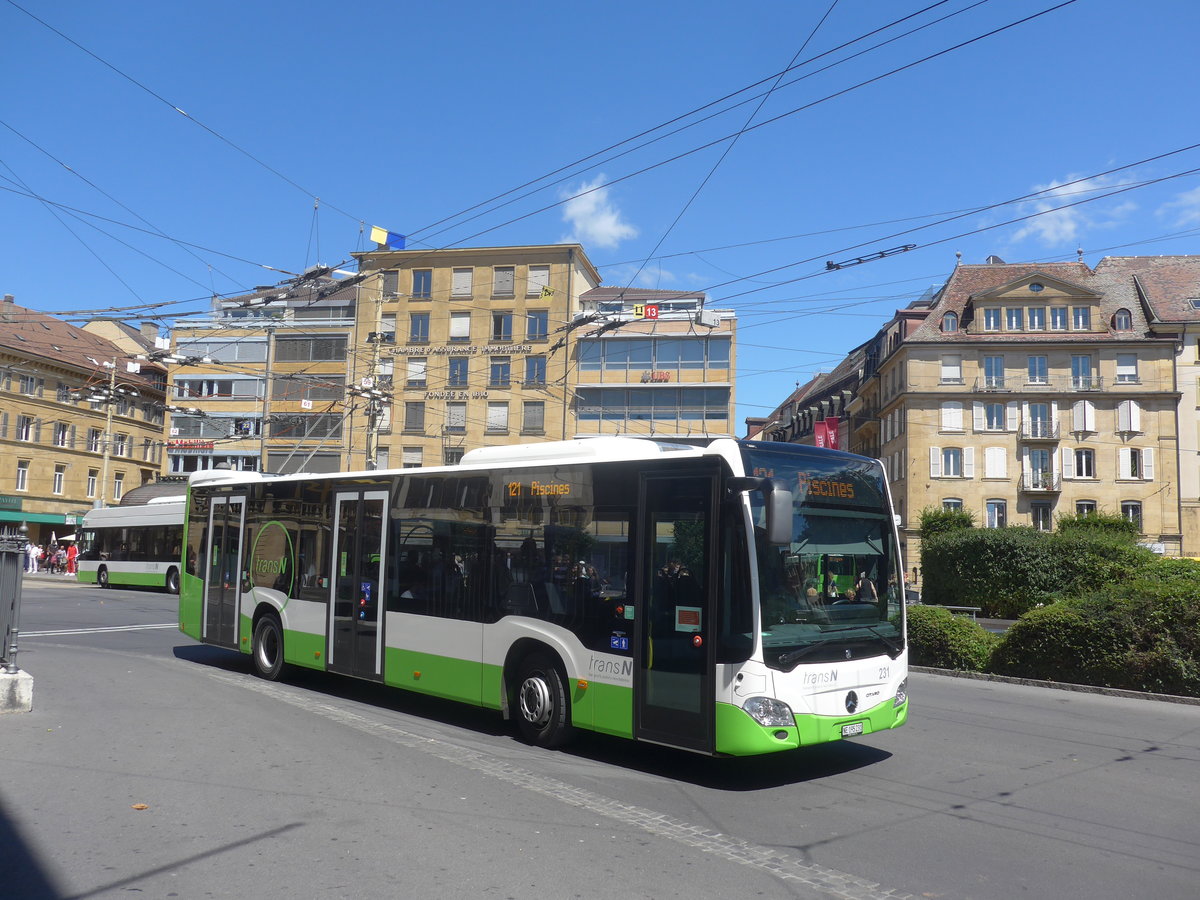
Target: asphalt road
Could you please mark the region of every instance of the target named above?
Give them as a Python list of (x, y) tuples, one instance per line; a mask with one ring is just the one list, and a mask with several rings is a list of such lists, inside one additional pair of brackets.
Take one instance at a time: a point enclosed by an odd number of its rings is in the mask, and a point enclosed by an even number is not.
[(240, 655), (197, 645), (174, 630), (174, 598), (155, 593), (99, 589), (26, 579), (19, 664), (34, 677), (34, 712), (0, 717), (0, 896), (41, 900), (139, 895), (163, 897), (646, 898), (766, 897), (1095, 898), (1196, 898), (1200, 859), (1195, 777), (1200, 756), (1200, 707), (919, 674), (911, 676), (912, 717), (904, 729), (855, 741), (754, 760), (714, 760), (592, 736), (565, 752), (543, 752), (517, 742), (496, 715), (317, 673), (301, 672), (282, 685), (252, 678)]

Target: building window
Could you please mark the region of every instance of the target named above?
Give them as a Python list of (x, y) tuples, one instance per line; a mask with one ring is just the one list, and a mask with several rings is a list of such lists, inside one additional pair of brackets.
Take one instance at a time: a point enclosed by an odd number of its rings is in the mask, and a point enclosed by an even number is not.
[(93, 469), (89, 469), (86, 482), (86, 496), (89, 498), (94, 498), (97, 492), (98, 470)]
[(1024, 331), (1024, 309), (1021, 307), (1011, 307), (1006, 309), (1006, 326), (1008, 331)]
[(941, 404), (941, 432), (960, 432), (964, 431), (963, 420), (963, 405), (961, 401), (946, 401)]
[(385, 299), (393, 299), (398, 296), (399, 286), (399, 272), (396, 270), (386, 270), (382, 272), (382, 294)]
[(426, 386), (427, 382), (427, 359), (423, 357), (410, 357), (407, 361), (407, 366), (406, 387), (415, 388), (422, 388)]
[(124, 457), (129, 456), (130, 447), (129, 434), (119, 433), (115, 437), (113, 447), (113, 455), (120, 457)]
[(1088, 331), (1091, 327), (1091, 311), (1089, 307), (1072, 307), (1072, 326), (1073, 330)]
[(1153, 450), (1148, 448), (1141, 448), (1119, 447), (1118, 452), (1118, 478), (1126, 480), (1154, 480), (1154, 467)]
[(487, 409), (486, 431), (490, 433), (508, 433), (508, 422), (509, 404), (505, 402), (488, 402)]
[(1138, 383), (1137, 353), (1118, 353), (1116, 357), (1116, 381), (1119, 383)]
[(16, 491), (28, 491), (28, 481), (30, 462), (29, 460), (17, 460), (15, 487)]
[(541, 296), (549, 289), (550, 265), (531, 265), (528, 267), (527, 288), (526, 294), (531, 297), (536, 296)]
[(1119, 403), (1117, 409), (1117, 429), (1119, 433), (1129, 434), (1141, 432), (1140, 417), (1140, 404), (1135, 400), (1124, 400)]
[(425, 425), (425, 406), (424, 402), (416, 401), (409, 401), (405, 403), (405, 415), (403, 429), (405, 433), (423, 433)]
[(1081, 390), (1088, 390), (1093, 389), (1092, 360), (1090, 355), (1072, 355), (1072, 387)]
[(493, 285), (493, 296), (502, 297), (514, 297), (515, 271), (514, 267), (508, 267), (495, 267), (493, 271), (494, 278)]
[(941, 328), (942, 332), (949, 333), (957, 332), (959, 327), (959, 319), (957, 314), (953, 312), (947, 312), (942, 319)]
[(1066, 307), (1050, 307), (1051, 326), (1051, 330), (1066, 330), (1067, 326), (1067, 311)]
[(422, 464), (423, 451), (421, 447), (404, 447), (402, 450), (402, 468), (406, 469), (413, 468), (419, 468)]
[(1143, 532), (1142, 521), (1142, 504), (1138, 501), (1122, 501), (1121, 506), (1121, 513), (1123, 517), (1135, 524), (1136, 528), (1139, 533)]
[(512, 341), (512, 331), (513, 317), (512, 313), (505, 312), (503, 313), (492, 313), (492, 320), (491, 341), (498, 342), (508, 343)]
[(430, 313), (414, 313), (410, 315), (410, 322), (409, 343), (428, 343), (429, 339), (429, 333)]
[(1007, 478), (1008, 449), (1004, 447), (986, 447), (984, 451), (984, 478)]
[(460, 433), (466, 431), (466, 410), (467, 404), (464, 402), (449, 402), (446, 404), (445, 419), (445, 424), (447, 432)]
[(962, 477), (962, 448), (943, 448), (942, 453), (942, 466), (941, 477)]
[(1075, 509), (1077, 515), (1094, 515), (1097, 511), (1097, 505), (1096, 501), (1090, 500), (1081, 500), (1076, 502)]
[(1046, 356), (1037, 355), (1027, 356), (1027, 375), (1028, 383), (1035, 384), (1049, 384), (1047, 360)]
[(448, 387), (453, 388), (466, 388), (468, 385), (469, 371), (469, 359), (466, 357), (452, 357), (449, 361), (449, 366)]
[(944, 498), (942, 502), (942, 510), (961, 510), (963, 507), (963, 502), (961, 498)]
[(985, 428), (989, 431), (1002, 431), (1006, 430), (1006, 411), (1004, 403), (989, 403), (985, 405)]
[(984, 330), (988, 332), (996, 332), (1001, 330), (1001, 310), (998, 308), (988, 308), (984, 310)]
[(451, 299), (458, 299), (471, 298), (473, 294), (473, 267), (463, 267), (452, 269), (452, 280)]
[(1007, 504), (1006, 500), (995, 499), (986, 501), (986, 527), (991, 528), (1001, 528), (1006, 527), (1007, 521)]
[(448, 466), (460, 464), (465, 452), (463, 448), (445, 448), (443, 452), (443, 463)]
[(88, 432), (88, 441), (87, 448), (89, 452), (100, 452), (101, 448), (101, 433), (100, 429), (90, 428)]
[(1003, 388), (1005, 384), (1005, 375), (1004, 356), (984, 356), (985, 387), (990, 388)]
[(522, 434), (544, 434), (545, 416), (545, 401), (526, 401), (523, 405)]
[(1132, 330), (1132, 316), (1130, 310), (1122, 308), (1114, 312), (1113, 321), (1113, 330), (1124, 331)]
[(123, 472), (118, 472), (114, 474), (112, 499), (115, 502), (120, 500), (124, 493), (124, 486), (125, 476)]
[(1048, 503), (1037, 502), (1031, 504), (1031, 514), (1033, 526), (1038, 531), (1049, 532), (1052, 528), (1052, 506)]
[(469, 341), (470, 337), (470, 326), (471, 314), (468, 312), (453, 312), (450, 317), (449, 338), (451, 342)]
[(412, 290), (410, 296), (411, 299), (431, 299), (432, 295), (432, 269), (419, 269), (412, 271)]
[(526, 337), (529, 342), (545, 341), (548, 339), (548, 310), (535, 310), (527, 312)]
[(531, 356), (526, 358), (525, 375), (525, 384), (530, 385), (544, 385), (546, 382), (546, 358), (541, 356)]
[(489, 387), (509, 387), (511, 380), (511, 357), (492, 357), (490, 361), (489, 382)]
[(1083, 478), (1088, 479), (1095, 478), (1095, 451), (1091, 449), (1082, 448), (1078, 448), (1073, 451), (1074, 461), (1074, 476), (1077, 478)]
[(961, 355), (954, 355), (942, 355), (940, 363), (940, 383), (945, 384), (963, 384), (962, 374)]
[(68, 447), (69, 439), (70, 426), (66, 422), (55, 423), (53, 441), (55, 447)]
[(1053, 437), (1053, 423), (1051, 417), (1049, 404), (1042, 402), (1028, 404), (1028, 411), (1029, 418), (1028, 425), (1028, 436), (1034, 438), (1048, 438)]
[(305, 362), (322, 361), (339, 362), (345, 360), (347, 340), (344, 336), (329, 335), (319, 337), (277, 338), (275, 345), (275, 362)]
[(1046, 324), (1046, 311), (1044, 307), (1031, 307), (1028, 311), (1028, 329), (1031, 331), (1041, 331), (1045, 330)]
[(60, 495), (64, 493), (65, 474), (66, 468), (65, 464), (56, 464), (54, 468), (52, 488), (53, 494)]

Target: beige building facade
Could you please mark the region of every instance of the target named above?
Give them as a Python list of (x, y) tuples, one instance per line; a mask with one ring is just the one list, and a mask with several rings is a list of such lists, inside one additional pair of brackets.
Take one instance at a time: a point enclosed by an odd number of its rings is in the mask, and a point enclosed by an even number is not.
[(915, 561), (920, 511), (928, 507), (969, 509), (981, 526), (1027, 525), (1049, 531), (1059, 515), (1100, 511), (1121, 514), (1137, 522), (1144, 542), (1172, 556), (1183, 551), (1178, 486), (1179, 444), (1175, 417), (1179, 399), (1174, 373), (1175, 343), (1154, 334), (1128, 274), (1104, 260), (1093, 270), (1082, 263), (959, 265), (909, 334), (885, 349), (858, 405), (861, 423), (855, 445), (864, 448), (877, 446), (889, 476), (910, 559)]
[(10, 294), (0, 304), (0, 448), (5, 458), (0, 474), (0, 528), (10, 531), (26, 525), (30, 541), (45, 544), (73, 533), (87, 509), (116, 504), (128, 492), (153, 479), (161, 464), (164, 374), (157, 365), (136, 363), (127, 348), (49, 315), (18, 305)]

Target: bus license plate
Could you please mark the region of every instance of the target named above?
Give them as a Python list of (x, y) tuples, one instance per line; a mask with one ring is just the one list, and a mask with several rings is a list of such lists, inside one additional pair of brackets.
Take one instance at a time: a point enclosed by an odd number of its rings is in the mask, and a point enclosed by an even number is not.
[(841, 729), (841, 737), (849, 737), (863, 734), (863, 723), (860, 722), (843, 725)]

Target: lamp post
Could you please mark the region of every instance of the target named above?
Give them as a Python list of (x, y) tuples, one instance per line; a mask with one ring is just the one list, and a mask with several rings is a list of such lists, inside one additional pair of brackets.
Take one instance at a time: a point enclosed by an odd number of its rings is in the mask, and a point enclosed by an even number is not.
[(111, 362), (106, 360), (98, 364), (109, 369), (108, 385), (104, 386), (94, 386), (85, 394), (74, 395), (91, 403), (102, 403), (106, 406), (105, 428), (101, 437), (103, 448), (101, 481), (98, 494), (93, 503), (94, 508), (104, 508), (110, 466), (112, 447), (112, 427), (114, 412), (113, 408), (120, 398), (141, 396), (139, 392), (133, 385), (124, 382), (118, 383), (116, 377), (117, 372), (115, 359)]

